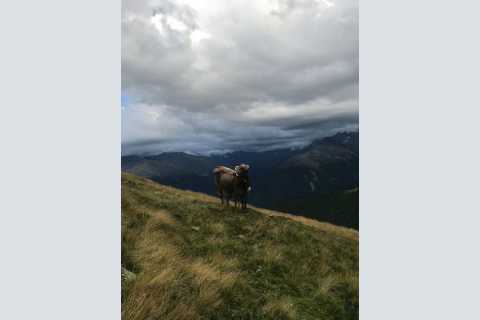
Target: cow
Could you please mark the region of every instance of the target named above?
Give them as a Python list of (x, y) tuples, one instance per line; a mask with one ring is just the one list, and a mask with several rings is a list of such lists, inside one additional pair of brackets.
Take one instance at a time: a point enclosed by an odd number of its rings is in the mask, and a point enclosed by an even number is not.
[(249, 165), (243, 164), (236, 166), (234, 170), (224, 166), (216, 166), (213, 171), (216, 188), (222, 204), (226, 203), (228, 207), (230, 199), (233, 199), (235, 203), (235, 208), (239, 202), (242, 209), (246, 209), (246, 204), (247, 194), (251, 189), (248, 175)]
[(244, 164), (235, 167), (236, 174), (240, 179), (239, 183), (235, 189), (233, 195), (235, 207), (237, 207), (239, 203), (242, 209), (246, 209), (247, 205), (247, 198), (248, 194), (251, 190), (250, 180), (248, 175), (248, 171), (251, 166)]

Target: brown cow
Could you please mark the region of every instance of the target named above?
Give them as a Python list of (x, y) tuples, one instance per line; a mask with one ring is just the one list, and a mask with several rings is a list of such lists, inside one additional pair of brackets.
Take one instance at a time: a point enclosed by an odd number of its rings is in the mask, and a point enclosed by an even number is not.
[(229, 206), (229, 200), (233, 198), (236, 207), (238, 202), (240, 202), (242, 209), (246, 209), (246, 200), (248, 191), (251, 189), (248, 174), (249, 166), (245, 164), (242, 164), (235, 167), (235, 171), (225, 166), (218, 166), (214, 168), (213, 173), (215, 177), (215, 185), (222, 204), (226, 201), (226, 205)]

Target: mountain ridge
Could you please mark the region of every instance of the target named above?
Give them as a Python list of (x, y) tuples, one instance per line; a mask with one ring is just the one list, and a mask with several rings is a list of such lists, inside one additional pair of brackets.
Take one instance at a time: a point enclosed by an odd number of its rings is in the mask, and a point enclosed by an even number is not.
[[(234, 166), (240, 163), (248, 163), (251, 167), (250, 173), (253, 190), (249, 197), (249, 202), (257, 206), (282, 211), (290, 211), (312, 218), (358, 229), (358, 158), (358, 132), (342, 132), (329, 137), (313, 141), (309, 146), (301, 149), (280, 149), (262, 152), (240, 151), (219, 155), (199, 156), (176, 152), (143, 157), (137, 156), (122, 157), (122, 170), (151, 179), (160, 183), (182, 189), (196, 191), (213, 195), (215, 192), (211, 170), (218, 165)], [(345, 196), (345, 191), (357, 188), (356, 194)]]

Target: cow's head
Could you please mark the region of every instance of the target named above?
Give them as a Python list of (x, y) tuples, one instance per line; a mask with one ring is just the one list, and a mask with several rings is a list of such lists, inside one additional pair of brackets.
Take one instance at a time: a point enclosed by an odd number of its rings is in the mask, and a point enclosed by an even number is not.
[(235, 172), (240, 176), (248, 176), (248, 171), (250, 167), (249, 165), (245, 164), (241, 164), (236, 166), (235, 167)]
[(248, 173), (250, 166), (246, 164), (241, 164), (236, 166), (235, 167), (235, 171), (237, 175), (237, 176), (241, 178), (243, 183), (248, 190), (249, 192), (251, 189)]

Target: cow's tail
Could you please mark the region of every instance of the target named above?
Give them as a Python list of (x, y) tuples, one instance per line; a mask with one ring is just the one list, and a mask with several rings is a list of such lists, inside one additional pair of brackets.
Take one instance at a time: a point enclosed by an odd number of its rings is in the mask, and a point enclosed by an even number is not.
[(220, 181), (221, 172), (221, 168), (220, 167), (216, 167), (213, 169), (214, 181), (216, 186), (218, 186)]

